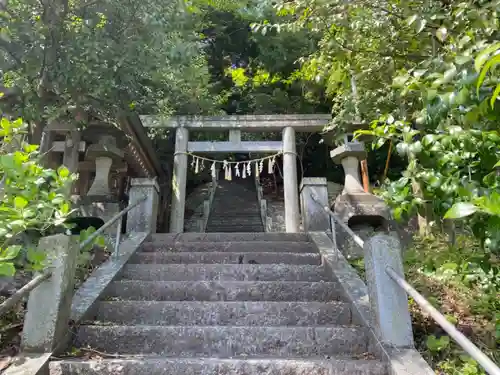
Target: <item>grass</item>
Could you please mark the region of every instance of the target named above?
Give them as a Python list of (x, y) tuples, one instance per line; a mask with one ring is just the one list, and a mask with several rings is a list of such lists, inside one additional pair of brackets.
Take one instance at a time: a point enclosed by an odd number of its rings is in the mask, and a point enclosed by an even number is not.
[[(430, 238), (415, 238), (412, 247), (405, 251), (404, 256), (405, 270), (407, 281), (421, 293), (465, 335), (496, 362), (500, 364), (500, 263), (497, 257), (484, 251), (469, 237), (459, 237), (455, 246), (450, 246), (445, 237), (439, 236)], [(416, 347), (436, 372), (441, 375), (475, 375), (486, 373), (462, 351), (430, 317), (423, 313), (411, 298), (410, 304)], [(362, 259), (350, 263), (364, 279), (364, 265)]]

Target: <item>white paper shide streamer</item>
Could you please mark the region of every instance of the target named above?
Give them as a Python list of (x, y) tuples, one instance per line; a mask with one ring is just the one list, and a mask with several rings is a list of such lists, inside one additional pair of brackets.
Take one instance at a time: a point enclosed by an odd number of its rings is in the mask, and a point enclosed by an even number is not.
[(254, 168), (255, 177), (258, 177), (262, 174), (267, 161), (267, 170), (268, 174), (272, 174), (274, 172), (274, 168), (276, 161), (276, 157), (281, 153), (274, 155), (252, 160), (239, 162), (226, 160), (220, 161), (206, 158), (188, 153), (192, 157), (191, 166), (196, 174), (197, 174), (205, 170), (205, 162), (209, 163), (212, 178), (216, 179), (218, 170), (220, 170), (218, 166), (220, 163), (224, 170), (225, 180), (231, 181), (234, 173), (234, 176), (244, 178), (250, 177), (252, 174), (252, 168)]

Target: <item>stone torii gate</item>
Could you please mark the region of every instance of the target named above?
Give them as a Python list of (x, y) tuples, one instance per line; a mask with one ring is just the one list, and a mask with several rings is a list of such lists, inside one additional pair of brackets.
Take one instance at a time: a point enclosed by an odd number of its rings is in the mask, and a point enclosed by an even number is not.
[[(286, 231), (292, 233), (299, 231), (300, 219), (296, 159), (296, 131), (303, 132), (317, 132), (323, 130), (330, 120), (332, 115), (255, 115), (211, 117), (205, 116), (179, 116), (166, 119), (158, 116), (140, 116), (144, 127), (155, 127), (176, 129), (176, 137), (173, 174), (172, 179), (172, 198), (170, 226), (170, 232), (177, 233), (183, 232), (186, 192), (186, 183), (188, 163), (188, 153), (220, 153), (283, 152), (284, 195)], [(229, 131), (229, 140), (221, 142), (195, 142), (189, 141), (189, 130), (198, 131)], [(241, 141), (241, 132), (282, 132), (282, 141)]]

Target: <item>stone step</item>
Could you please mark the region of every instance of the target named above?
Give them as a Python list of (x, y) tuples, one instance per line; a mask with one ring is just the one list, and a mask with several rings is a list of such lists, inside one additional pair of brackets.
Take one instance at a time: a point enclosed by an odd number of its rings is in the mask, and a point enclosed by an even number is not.
[(240, 223), (255, 223), (261, 221), (261, 218), (260, 213), (253, 214), (232, 215), (222, 214), (215, 216), (217, 215), (212, 215), (208, 220), (209, 222), (214, 223), (230, 223), (232, 222), (228, 220), (237, 220), (239, 224)]
[(54, 361), (50, 363), (50, 370), (52, 375), (177, 375), (262, 375), (387, 375), (387, 368), (382, 362), (373, 360), (327, 359), (228, 359), (206, 358), (182, 358), (142, 357), (135, 359), (103, 359), (87, 361), (79, 359), (73, 360)]
[(124, 279), (154, 281), (209, 281), (207, 280), (220, 281), (309, 281), (314, 282), (323, 280), (326, 281), (323, 268), (319, 266), (303, 265), (270, 264), (264, 265), (242, 264), (227, 265), (219, 264), (184, 264), (168, 265), (146, 264), (127, 264), (120, 275)]
[(265, 232), (263, 226), (259, 227), (246, 227), (242, 228), (242, 226), (232, 227), (211, 227), (207, 226), (206, 232), (209, 233), (235, 233), (240, 232), (244, 228), (246, 232), (253, 233)]
[(233, 282), (225, 281), (221, 282), (195, 281), (173, 282), (149, 281), (134, 281), (119, 281), (111, 283), (106, 290), (104, 298), (110, 300), (166, 301), (265, 301), (286, 302), (301, 301), (306, 302), (310, 301), (327, 302), (341, 300), (342, 293), (339, 284), (335, 282)]
[(185, 233), (175, 234), (163, 233), (150, 235), (148, 242), (151, 242), (157, 244), (170, 244), (178, 242), (220, 242), (251, 241), (282, 242), (288, 241), (291, 242), (310, 242), (308, 234), (304, 233), (244, 233)]
[(162, 251), (174, 253), (180, 253), (185, 252), (190, 253), (194, 252), (201, 253), (199, 252), (238, 253), (254, 252), (265, 253), (279, 253), (283, 252), (290, 253), (318, 253), (317, 248), (313, 242), (269, 241), (255, 241), (241, 242), (238, 241), (234, 242), (199, 242), (173, 243), (170, 245), (160, 245), (149, 242), (142, 245), (141, 250), (144, 252), (153, 252)]
[(214, 216), (220, 216), (225, 215), (237, 217), (246, 217), (253, 216), (257, 217), (260, 216), (260, 208), (256, 206), (255, 208), (243, 210), (239, 210), (219, 209), (215, 208), (211, 210), (210, 217)]
[(96, 320), (106, 324), (110, 322), (120, 325), (195, 325), (210, 326), (214, 325), (225, 326), (306, 326), (329, 325), (346, 325), (351, 324), (351, 313), (349, 305), (343, 302), (331, 302), (327, 303), (313, 302), (184, 302), (106, 301), (102, 301), (97, 304), (96, 315)]
[(154, 354), (172, 357), (180, 356), (229, 358), (242, 355), (292, 357), (351, 355), (361, 354), (367, 352), (368, 346), (368, 337), (366, 328), (341, 326), (336, 327), (328, 326), (306, 327), (250, 327), (216, 326), (104, 326), (88, 325), (79, 327), (75, 342), (75, 347), (89, 347), (107, 353), (132, 354)]
[(134, 254), (128, 264), (134, 263), (149, 264), (279, 264), (302, 265), (321, 265), (321, 256), (317, 253), (276, 253), (262, 252), (251, 253), (207, 252), (194, 252), (190, 253), (186, 252), (177, 253), (161, 252), (141, 252)]
[(216, 225), (224, 227), (227, 226), (233, 226), (231, 227), (239, 226), (244, 227), (251, 226), (255, 226), (262, 225), (262, 221), (260, 215), (253, 218), (244, 217), (246, 218), (231, 217), (227, 216), (220, 218), (209, 219), (208, 224), (212, 226), (216, 226)]

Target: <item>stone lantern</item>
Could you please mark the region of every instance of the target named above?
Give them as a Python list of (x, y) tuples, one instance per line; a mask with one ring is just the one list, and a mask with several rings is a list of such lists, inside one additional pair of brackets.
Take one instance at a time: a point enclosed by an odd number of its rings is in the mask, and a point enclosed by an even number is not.
[[(361, 182), (359, 167), (360, 167), (360, 161), (366, 159), (365, 142), (355, 141), (351, 141), (349, 130), (344, 139), (344, 143), (336, 147), (330, 154), (334, 163), (342, 165), (345, 175), (345, 179), (344, 188), (341, 194), (335, 200), (332, 210), (336, 215), (356, 233), (362, 238), (365, 239), (372, 235), (374, 231), (387, 231), (389, 228), (390, 212), (388, 207), (383, 200), (370, 193), (365, 192)], [(337, 225), (335, 229), (337, 244), (339, 248), (348, 259), (355, 259), (363, 256), (363, 251), (341, 227)]]
[[(126, 137), (121, 130), (111, 125), (99, 123), (97, 124), (90, 124), (84, 131), (83, 136), (85, 140), (91, 143), (88, 147), (85, 156), (85, 162), (95, 163), (95, 178), (83, 201), (83, 208), (87, 211), (87, 215), (98, 216), (106, 222), (121, 210), (120, 201), (117, 195), (112, 193), (109, 185), (110, 175), (117, 170), (126, 170), (127, 166), (124, 160), (125, 155), (123, 150), (127, 143)], [(117, 223), (108, 229), (106, 233), (115, 235)]]

